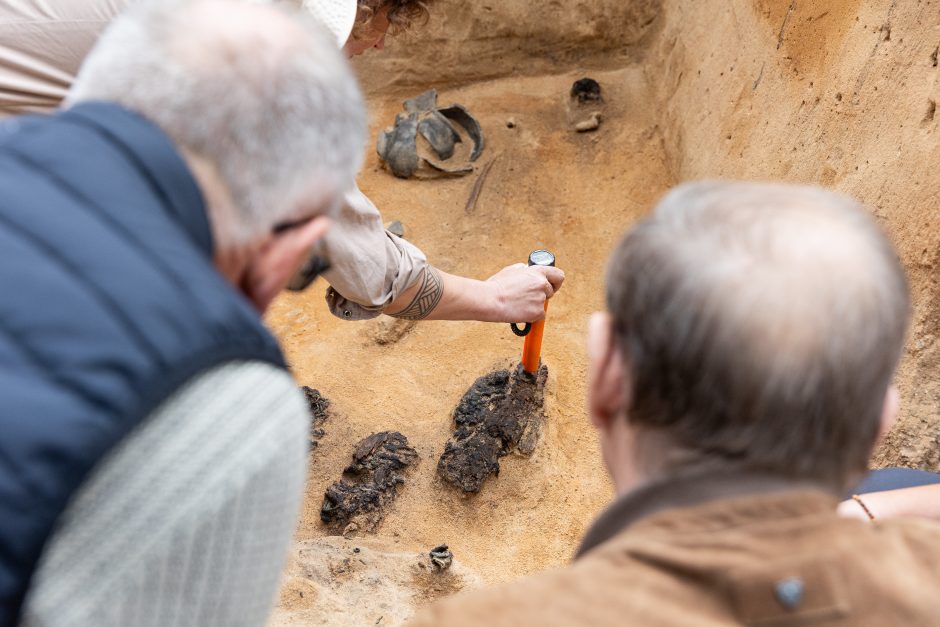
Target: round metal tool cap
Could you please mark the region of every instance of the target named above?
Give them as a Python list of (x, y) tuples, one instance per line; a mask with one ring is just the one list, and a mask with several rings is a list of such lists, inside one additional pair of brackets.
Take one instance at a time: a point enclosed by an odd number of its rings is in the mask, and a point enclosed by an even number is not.
[(528, 266), (555, 266), (555, 258), (554, 254), (546, 250), (536, 250), (529, 255)]

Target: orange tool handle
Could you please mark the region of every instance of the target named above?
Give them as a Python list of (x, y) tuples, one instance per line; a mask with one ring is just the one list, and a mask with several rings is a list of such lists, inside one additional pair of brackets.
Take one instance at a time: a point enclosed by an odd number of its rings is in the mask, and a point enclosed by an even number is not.
[[(540, 357), (544, 328), (546, 319), (531, 323), (531, 331), (525, 336), (522, 361), (523, 369), (530, 374), (534, 374), (539, 370), (540, 364)], [(544, 308), (547, 316), (548, 301), (546, 300)]]

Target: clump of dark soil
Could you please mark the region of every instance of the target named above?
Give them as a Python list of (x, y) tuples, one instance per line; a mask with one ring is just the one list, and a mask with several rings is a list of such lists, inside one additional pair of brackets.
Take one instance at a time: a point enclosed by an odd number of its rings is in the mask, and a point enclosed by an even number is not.
[(600, 84), (595, 80), (591, 78), (585, 77), (574, 82), (570, 94), (571, 97), (576, 99), (581, 103), (602, 101)]
[(382, 432), (371, 435), (358, 443), (353, 454), (353, 462), (343, 471), (343, 478), (327, 488), (321, 508), (320, 516), (323, 523), (341, 529), (352, 523), (358, 528), (372, 531), (376, 529), (384, 517), (384, 508), (395, 499), (399, 486), (405, 482), (403, 471), (417, 461), (418, 455), (415, 449), (410, 446), (406, 437), (399, 432)]
[(325, 435), (325, 431), (322, 427), (329, 415), (330, 401), (317, 390), (307, 386), (303, 386), (302, 391), (308, 404), (311, 416), (311, 422), (309, 438), (310, 446), (310, 451), (314, 450), (318, 447), (320, 439)]
[(548, 369), (543, 365), (535, 376), (527, 373), (519, 366), (514, 371), (506, 370), (495, 371), (478, 379), (464, 395), (454, 412), (456, 430), (447, 444), (438, 464), (439, 475), (448, 483), (466, 492), (479, 492), (485, 480), (492, 474), (499, 474), (499, 459), (514, 452), (527, 456), (534, 451), (544, 420), (544, 389)]
[(587, 77), (575, 81), (571, 88), (568, 106), (568, 118), (570, 126), (578, 132), (587, 132), (595, 130), (599, 127), (604, 116), (604, 101), (600, 84), (593, 79)]

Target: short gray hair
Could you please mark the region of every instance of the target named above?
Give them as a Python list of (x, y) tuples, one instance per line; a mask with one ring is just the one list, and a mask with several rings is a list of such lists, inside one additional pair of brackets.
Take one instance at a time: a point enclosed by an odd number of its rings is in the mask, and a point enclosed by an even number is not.
[(612, 257), (607, 279), (607, 304), (628, 365), (629, 419), (649, 445), (640, 447), (646, 467), (674, 473), (681, 468), (747, 469), (812, 480), (840, 490), (864, 471), (878, 432), (883, 402), (901, 354), (911, 308), (905, 273), (891, 245), (864, 208), (850, 198), (813, 187), (772, 184), (707, 182), (683, 185), (664, 197), (651, 216), (628, 233)]
[(328, 32), (310, 18), (283, 7), (263, 6), (243, 0), (147, 0), (136, 5), (111, 25), (84, 64), (69, 97), (69, 103), (94, 100), (115, 102), (139, 113), (163, 129), (176, 144), (213, 163), (231, 193), (241, 219), (236, 234), (243, 242), (262, 236), (276, 223), (305, 216), (296, 215), (308, 198), (317, 193), (339, 194), (352, 185), (361, 162), (365, 140), (365, 108), (361, 93), (349, 67)]

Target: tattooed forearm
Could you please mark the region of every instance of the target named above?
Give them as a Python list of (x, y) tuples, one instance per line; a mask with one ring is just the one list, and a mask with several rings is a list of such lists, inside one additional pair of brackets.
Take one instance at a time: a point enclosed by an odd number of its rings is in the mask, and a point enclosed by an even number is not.
[(397, 313), (389, 314), (393, 317), (409, 320), (423, 320), (437, 307), (443, 297), (444, 285), (440, 273), (432, 267), (428, 266), (423, 275), (421, 285), (412, 302), (403, 310)]

